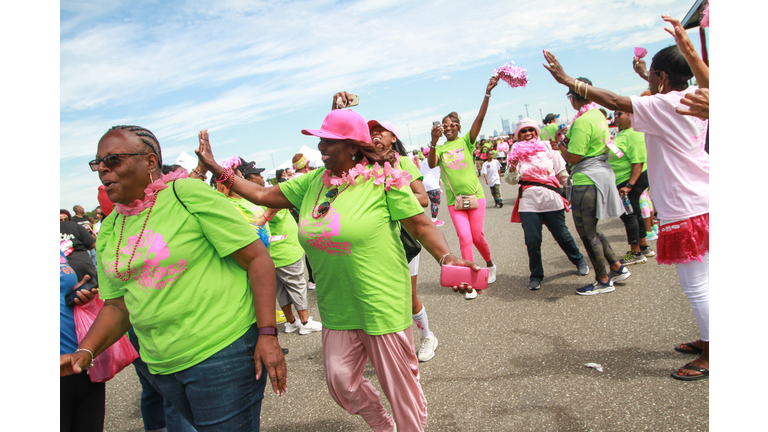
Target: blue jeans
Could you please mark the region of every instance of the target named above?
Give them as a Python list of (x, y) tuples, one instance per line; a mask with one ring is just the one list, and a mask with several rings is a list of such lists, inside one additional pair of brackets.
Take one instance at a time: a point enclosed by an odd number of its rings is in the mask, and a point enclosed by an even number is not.
[(175, 408), (200, 432), (215, 431), (260, 431), (260, 410), (267, 379), (266, 367), (262, 365), (263, 375), (256, 381), (253, 355), (258, 338), (258, 328), (254, 323), (246, 333), (227, 347), (200, 363), (182, 371), (166, 375), (151, 374), (150, 381)]
[(538, 213), (532, 212), (519, 212), (522, 225), (529, 258), (530, 280), (535, 280), (542, 281), (544, 277), (544, 272), (541, 254), (542, 232), (542, 224), (546, 225), (551, 234), (568, 258), (574, 265), (578, 266), (584, 259), (566, 225), (563, 210)]
[[(158, 392), (151, 383), (151, 375), (146, 364), (139, 356), (133, 363), (135, 369), (142, 387), (140, 405), (144, 426), (144, 430), (148, 432), (156, 431), (177, 432), (196, 432), (195, 428), (181, 415), (175, 407)], [(128, 332), (130, 341), (138, 353), (140, 349), (138, 339), (132, 327), (130, 327)]]

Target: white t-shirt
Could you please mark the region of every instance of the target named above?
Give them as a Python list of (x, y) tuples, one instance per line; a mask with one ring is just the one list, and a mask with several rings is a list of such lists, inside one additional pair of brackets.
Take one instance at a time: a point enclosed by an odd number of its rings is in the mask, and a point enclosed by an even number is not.
[(491, 160), (487, 160), (482, 167), (481, 173), (487, 176), (488, 186), (494, 186), (500, 184), (500, 177), (499, 173), (500, 167), (500, 163), (495, 159)]
[(423, 185), (427, 191), (440, 189), (440, 168), (438, 164), (435, 168), (429, 168), (427, 159), (424, 159), (420, 164), (420, 171), (423, 177)]
[(676, 107), (687, 108), (679, 102), (685, 93), (694, 92), (698, 87), (692, 86), (684, 90), (644, 97), (630, 96), (634, 113), (631, 115), (633, 130), (644, 133), (647, 150), (647, 171), (655, 208), (658, 212), (659, 219), (685, 219), (709, 212), (709, 156), (704, 150), (709, 120), (702, 120), (696, 117), (680, 115), (675, 111)]

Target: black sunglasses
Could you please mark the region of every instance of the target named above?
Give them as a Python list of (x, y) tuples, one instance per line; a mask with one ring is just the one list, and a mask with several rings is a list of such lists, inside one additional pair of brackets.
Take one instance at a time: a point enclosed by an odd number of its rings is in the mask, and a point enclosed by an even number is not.
[(614, 114), (614, 118), (618, 117), (624, 114), (622, 113), (624, 112), (617, 111)]
[(107, 168), (112, 168), (120, 163), (121, 156), (146, 155), (150, 153), (118, 153), (116, 154), (110, 154), (99, 159), (95, 159), (89, 162), (89, 165), (92, 171), (98, 171), (100, 163), (103, 162)]
[(535, 132), (535, 128), (528, 128), (520, 130), (520, 133), (522, 133)]

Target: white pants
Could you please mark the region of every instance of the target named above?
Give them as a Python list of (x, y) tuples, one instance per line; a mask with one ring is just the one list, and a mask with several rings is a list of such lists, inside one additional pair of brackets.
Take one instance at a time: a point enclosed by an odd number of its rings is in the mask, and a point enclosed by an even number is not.
[(701, 340), (705, 342), (709, 342), (709, 252), (702, 257), (702, 262), (694, 261), (683, 264), (676, 264), (676, 268), (679, 282), (683, 291), (689, 299), (699, 330)]

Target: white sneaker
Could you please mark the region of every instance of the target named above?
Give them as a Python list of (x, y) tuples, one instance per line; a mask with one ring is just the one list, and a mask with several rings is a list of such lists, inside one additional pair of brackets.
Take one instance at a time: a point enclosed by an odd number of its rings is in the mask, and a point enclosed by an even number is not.
[(308, 282), (307, 285), (308, 289), (311, 290), (315, 290), (316, 288), (316, 287), (315, 283), (311, 282)]
[(497, 268), (495, 264), (493, 266), (488, 268), (489, 270), (488, 282), (489, 284), (495, 282), (496, 278), (496, 272)]
[(433, 333), (432, 337), (426, 338), (422, 338), (420, 348), (418, 354), (418, 360), (421, 362), (425, 362), (430, 360), (434, 357), (436, 349), (438, 345), (438, 341)]
[(285, 332), (290, 333), (294, 332), (298, 330), (300, 335), (305, 335), (313, 332), (317, 332), (322, 330), (322, 326), (321, 322), (314, 321), (310, 316), (306, 325), (302, 324), (299, 319), (295, 319), (294, 323), (286, 322), (285, 327)]
[(466, 292), (465, 295), (465, 299), (468, 300), (475, 299), (477, 296), (477, 290), (473, 289), (471, 293), (470, 292)]

